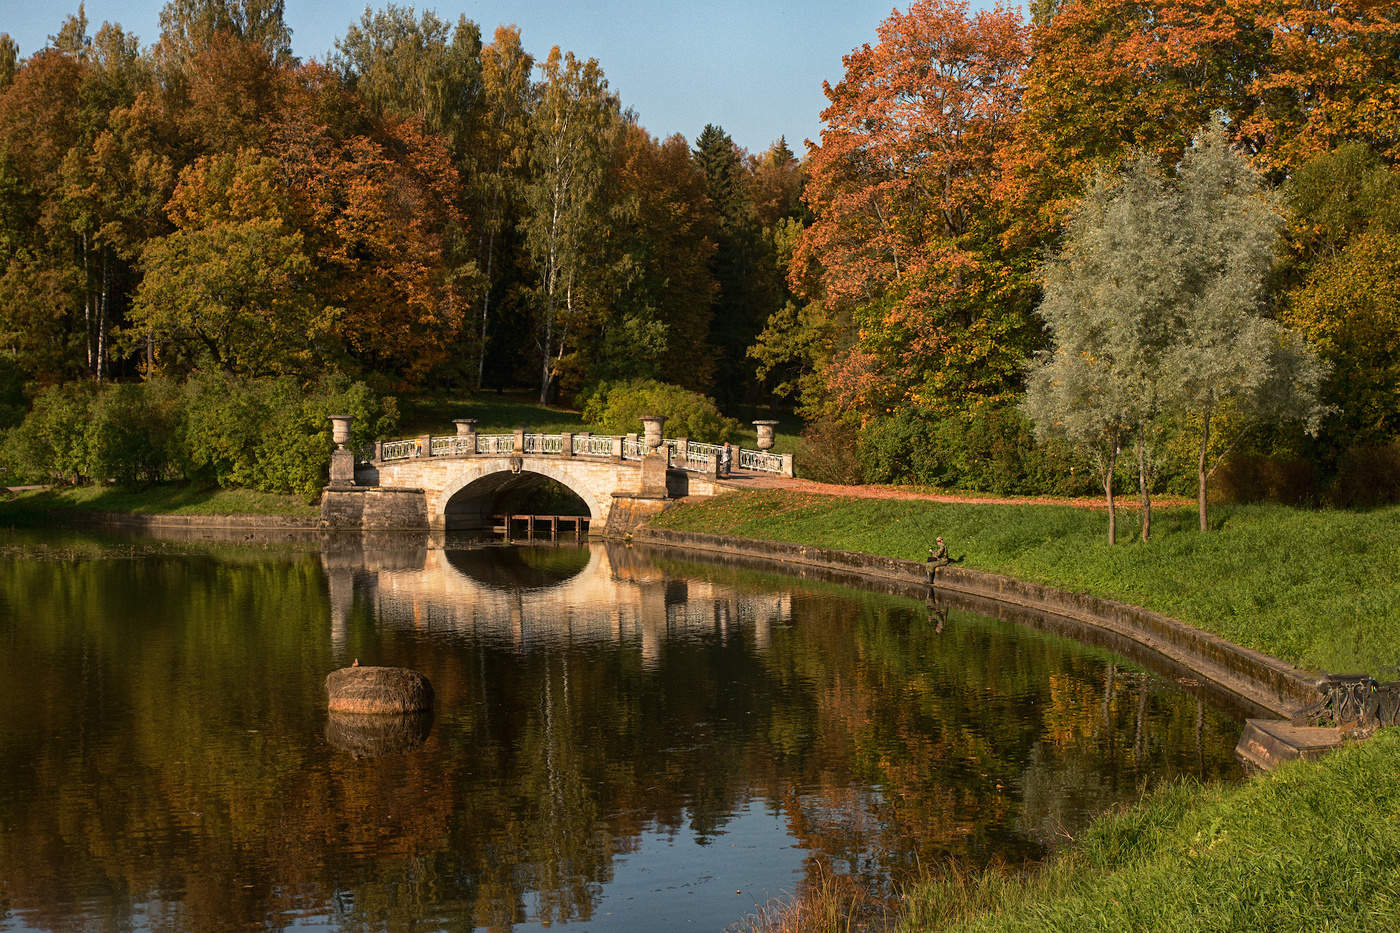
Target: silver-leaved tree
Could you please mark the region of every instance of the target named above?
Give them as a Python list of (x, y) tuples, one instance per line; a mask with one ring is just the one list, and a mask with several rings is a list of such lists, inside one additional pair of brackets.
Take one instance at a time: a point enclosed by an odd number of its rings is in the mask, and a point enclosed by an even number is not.
[(1038, 310), (1048, 328), (1052, 343), (1031, 371), (1024, 408), (1042, 436), (1059, 436), (1077, 447), (1097, 469), (1109, 504), (1109, 540), (1114, 542), (1113, 475), (1122, 441), (1131, 433), (1137, 460), (1143, 539), (1150, 537), (1154, 450), (1170, 427), (1199, 431), (1199, 525), (1207, 530), (1207, 482), (1221, 456), (1210, 431), (1222, 411), (1230, 411), (1235, 429), (1256, 419), (1296, 418), (1313, 431), (1322, 413), (1316, 395), (1323, 368), (1309, 348), (1263, 314), (1264, 282), (1276, 255), (1280, 221), (1275, 201), (1243, 156), (1230, 148), (1224, 127), (1218, 119), (1202, 129), (1170, 179), (1149, 156), (1140, 156), (1118, 175), (1096, 175), (1069, 225), (1063, 250), (1043, 266), (1044, 297)]

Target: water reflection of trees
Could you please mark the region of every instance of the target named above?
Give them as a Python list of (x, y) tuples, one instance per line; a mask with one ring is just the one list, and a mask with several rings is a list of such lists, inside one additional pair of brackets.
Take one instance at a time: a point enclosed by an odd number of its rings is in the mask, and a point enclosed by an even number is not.
[[(941, 859), (1033, 861), (1097, 810), (1130, 798), (1149, 777), (1186, 772), (1209, 777), (1230, 769), (1231, 722), (1145, 675), (1116, 668), (1109, 656), (953, 610), (940, 633), (917, 603), (712, 569), (623, 566), (614, 572), (663, 641), (647, 650), (639, 633), (530, 640), (469, 639), (450, 627), (426, 632), (387, 623), (375, 614), (377, 583), (361, 568), (338, 643), (329, 637), (327, 588), (317, 559), (264, 556), (235, 563), (204, 556), (93, 561), (72, 565), (14, 560), (0, 563), (0, 854), (0, 893), (31, 925), (64, 929), (80, 909), (99, 913), (91, 926), (122, 927), (157, 903), (160, 927), (210, 931), (322, 915), (349, 929), (407, 928), (416, 918), (438, 926), (506, 929), (528, 917), (552, 922), (590, 917), (617, 855), (632, 851), (647, 830), (713, 836), (752, 798), (781, 810), (801, 847), (877, 886)], [(415, 667), (433, 680), (439, 708), (427, 742), (410, 754), (358, 759), (326, 745), (321, 677), (348, 656)], [(787, 617), (759, 626), (754, 615), (776, 604)]]

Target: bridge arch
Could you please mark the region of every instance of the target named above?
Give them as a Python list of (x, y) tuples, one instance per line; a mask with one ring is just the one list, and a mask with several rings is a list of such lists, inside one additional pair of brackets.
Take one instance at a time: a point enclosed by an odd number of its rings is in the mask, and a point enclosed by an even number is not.
[(615, 467), (601, 463), (594, 465), (583, 461), (534, 456), (516, 459), (514, 466), (509, 457), (465, 459), (445, 462), (441, 483), (428, 491), (428, 519), (433, 527), (449, 530), (487, 524), (491, 503), (504, 494), (527, 489), (533, 484), (551, 481), (575, 496), (594, 527), (604, 527), (611, 509), (617, 480)]
[(522, 470), (518, 472), (502, 471), (485, 474), (463, 484), (454, 491), (443, 489), (442, 516), (444, 529), (448, 531), (477, 529), (491, 526), (491, 516), (501, 514), (546, 514), (594, 516), (594, 508), (568, 483), (535, 470)]

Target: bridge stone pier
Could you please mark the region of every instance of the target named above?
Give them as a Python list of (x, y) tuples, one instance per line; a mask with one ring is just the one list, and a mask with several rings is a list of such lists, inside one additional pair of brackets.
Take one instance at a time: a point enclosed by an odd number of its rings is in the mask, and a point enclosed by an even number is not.
[[(338, 415), (335, 436), (341, 446), (333, 453), (331, 479), (322, 496), (322, 526), (332, 530), (392, 530), (441, 532), (488, 529), (501, 501), (525, 501), (558, 485), (577, 498), (572, 513), (586, 511), (590, 535), (619, 536), (681, 496), (712, 495), (720, 490), (719, 447), (661, 435), (661, 419), (644, 419), (645, 432), (622, 436), (584, 434), (530, 434), (519, 428), (511, 434), (476, 434), (472, 420), (459, 419), (456, 434), (378, 442), (360, 458), (343, 446), (349, 432)], [(735, 448), (733, 458), (738, 469), (793, 475), (792, 456)]]

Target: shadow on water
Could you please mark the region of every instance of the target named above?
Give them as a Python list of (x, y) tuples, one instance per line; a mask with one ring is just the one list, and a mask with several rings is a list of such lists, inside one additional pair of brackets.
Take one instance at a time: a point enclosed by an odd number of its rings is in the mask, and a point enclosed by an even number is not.
[(449, 549), (444, 551), (449, 564), (461, 573), (486, 586), (513, 589), (533, 589), (554, 586), (565, 582), (581, 573), (589, 563), (590, 553), (588, 546), (564, 546), (554, 547), (478, 547), (470, 549)]

